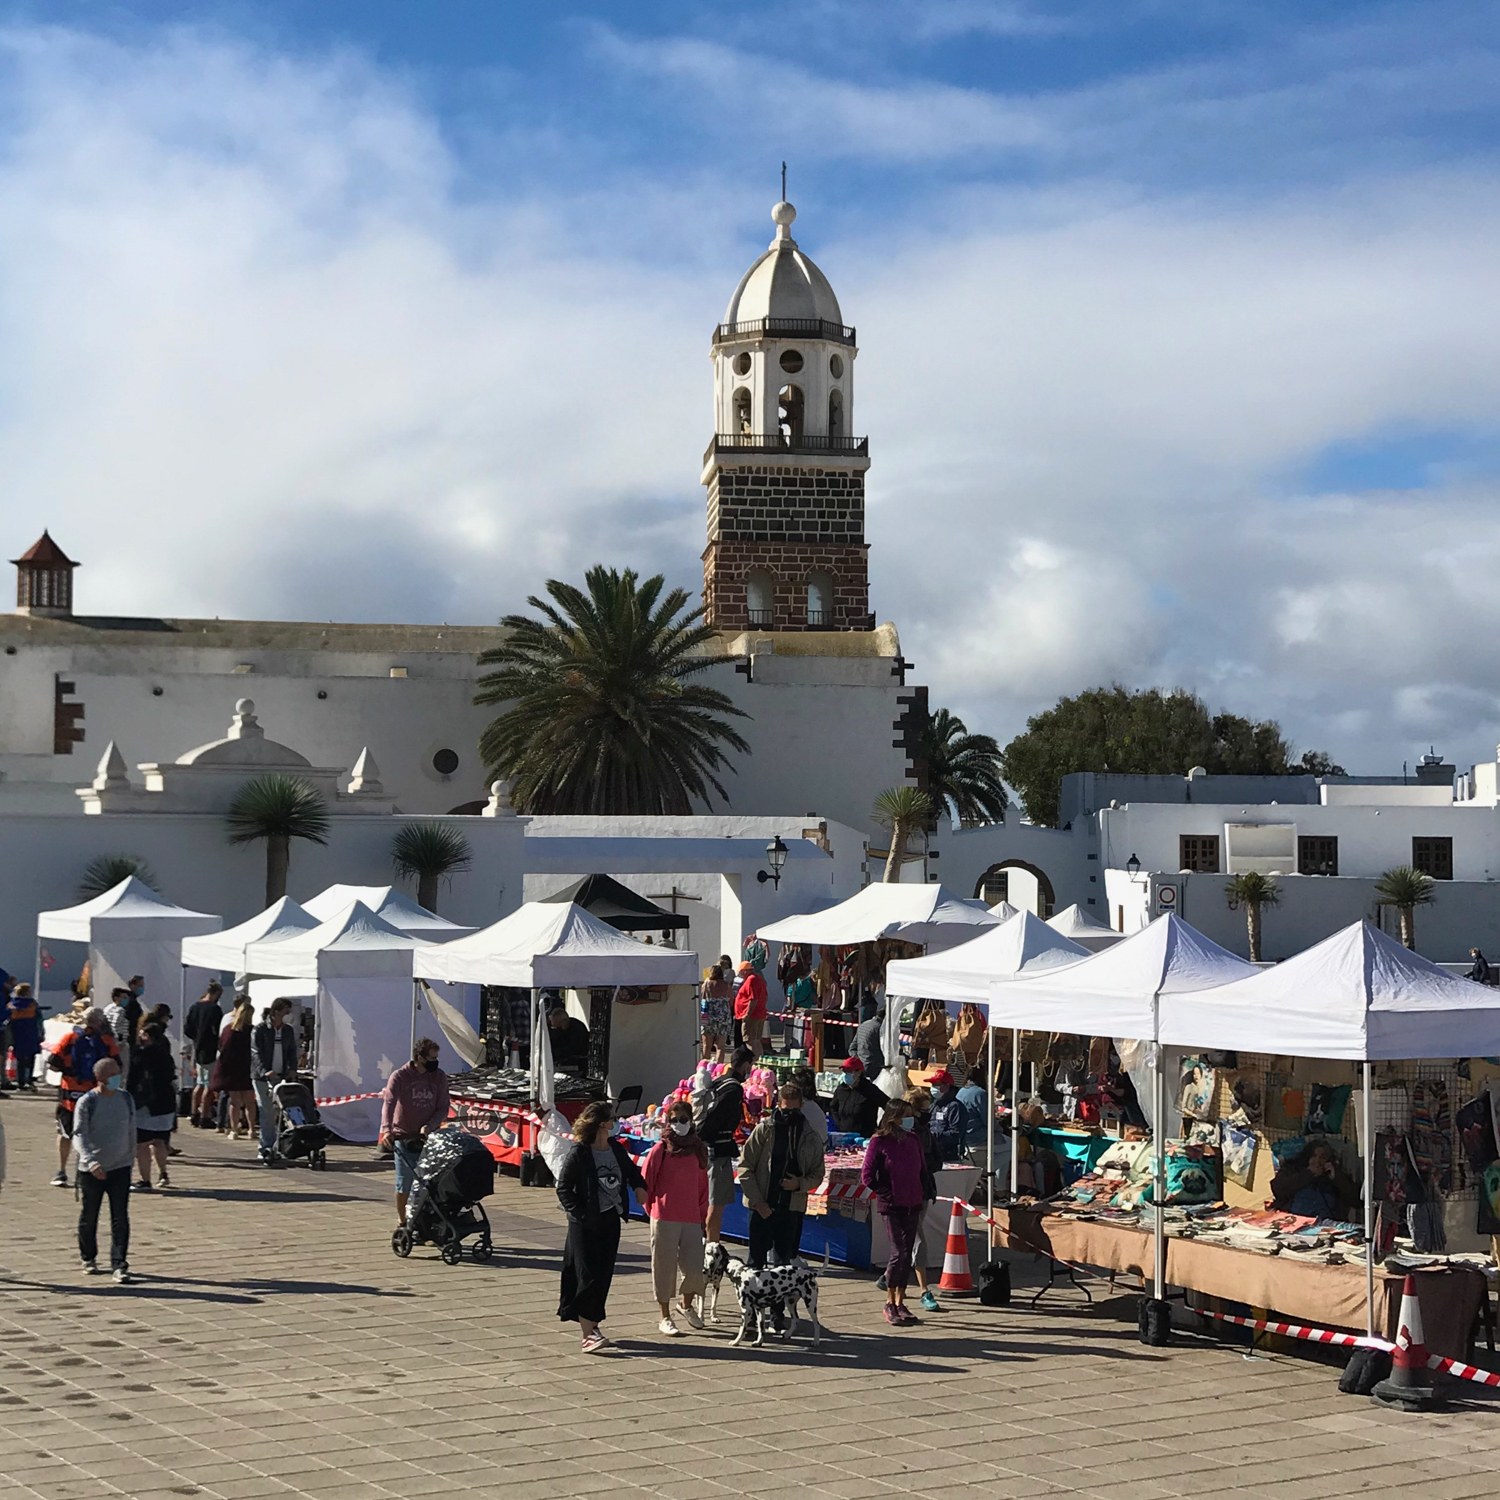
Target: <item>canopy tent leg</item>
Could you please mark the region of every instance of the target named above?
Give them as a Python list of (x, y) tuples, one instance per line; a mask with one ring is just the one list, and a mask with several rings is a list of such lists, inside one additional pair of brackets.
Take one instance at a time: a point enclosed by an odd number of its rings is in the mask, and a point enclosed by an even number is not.
[(1020, 1030), (1013, 1027), (1012, 1079), (1011, 1084), (1011, 1112), (1010, 1116), (1011, 1132), (1010, 1191), (1012, 1204), (1018, 1196), (1019, 1118), (1019, 1106)]
[(1161, 1347), (1169, 1344), (1171, 1335), (1170, 1307), (1166, 1300), (1165, 1167), (1166, 1116), (1165, 1077), (1165, 1049), (1156, 1041), (1151, 1044), (1153, 1062), (1153, 1159), (1153, 1297), (1142, 1301), (1139, 1314), (1139, 1340), (1148, 1346)]
[(1365, 1059), (1362, 1068), (1362, 1096), (1361, 1100), (1363, 1159), (1363, 1215), (1365, 1242), (1367, 1316), (1367, 1335), (1373, 1337), (1375, 1333), (1374, 1288), (1374, 1262), (1373, 1146), (1372, 1125), (1372, 1084), (1371, 1063)]
[(995, 1090), (994, 1028), (986, 1026), (986, 1063), (987, 1083), (985, 1092), (987, 1136), (986, 1143), (986, 1202), (988, 1245), (988, 1259), (993, 1260), (995, 1247), (994, 1208)]
[(43, 940), (39, 934), (35, 939), (32, 996), (40, 1002), (42, 994), (42, 964)]

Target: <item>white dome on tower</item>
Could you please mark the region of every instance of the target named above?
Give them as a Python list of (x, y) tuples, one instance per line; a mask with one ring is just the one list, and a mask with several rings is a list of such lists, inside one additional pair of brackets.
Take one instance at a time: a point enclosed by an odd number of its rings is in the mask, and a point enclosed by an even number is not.
[(769, 248), (752, 265), (741, 280), (726, 309), (724, 323), (732, 325), (770, 319), (814, 319), (842, 326), (844, 320), (832, 287), (820, 269), (801, 252), (789, 231), (797, 211), (789, 202), (777, 202), (771, 213), (778, 230)]

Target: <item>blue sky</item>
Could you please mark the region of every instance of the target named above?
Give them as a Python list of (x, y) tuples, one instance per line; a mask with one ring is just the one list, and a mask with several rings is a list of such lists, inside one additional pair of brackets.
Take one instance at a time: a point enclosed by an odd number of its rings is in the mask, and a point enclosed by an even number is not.
[(1491, 3), (1356, 4), (1278, 0), (819, 0), (758, 6), (281, 0), (275, 5), (189, 3), (0, 6), (0, 456), (19, 508), (86, 557), (85, 608), (152, 574), (152, 608), (173, 612), (490, 620), (552, 575), (607, 557), (696, 585), (704, 515), (695, 464), (709, 425), (708, 334), (743, 267), (767, 239), (780, 160), (788, 159), (800, 241), (830, 275), (861, 341), (858, 427), (872, 436), (870, 558), (876, 612), (894, 621), (937, 698), (1004, 739), (1059, 695), (1105, 680), (1185, 685), (1236, 711), (1278, 716), (1297, 744), (1326, 747), (1353, 770), (1387, 770), (1433, 742), (1460, 761), (1492, 754), (1500, 726), (1488, 641), (1500, 627), (1495, 501), (1500, 490), (1499, 33)]

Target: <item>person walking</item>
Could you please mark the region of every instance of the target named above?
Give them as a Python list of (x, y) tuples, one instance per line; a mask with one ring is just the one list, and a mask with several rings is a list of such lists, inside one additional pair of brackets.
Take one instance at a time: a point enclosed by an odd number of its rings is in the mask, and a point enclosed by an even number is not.
[(41, 1049), (42, 1029), (40, 1010), (29, 983), (23, 981), (16, 984), (5, 1007), (9, 1021), (10, 1045), (16, 1068), (16, 1087), (18, 1091), (36, 1092), (35, 1069), (36, 1059)]
[(98, 1062), (106, 1058), (119, 1062), (119, 1049), (107, 1027), (104, 1010), (96, 1006), (83, 1007), (78, 1022), (51, 1053), (51, 1064), (61, 1075), (57, 1098), (56, 1121), (59, 1142), (59, 1169), (51, 1180), (55, 1187), (67, 1188), (67, 1163), (73, 1148), (75, 1129), (74, 1115), (78, 1102), (95, 1088), (95, 1069)]
[(1492, 981), (1493, 968), (1477, 946), (1470, 949), (1471, 967), (1466, 973), (1466, 977), (1472, 981), (1482, 984), (1489, 985)]
[(931, 1091), (929, 1119), (936, 1154), (940, 1164), (961, 1160), (969, 1144), (968, 1114), (960, 1099), (956, 1083), (951, 1073), (944, 1068), (928, 1076), (928, 1086)]
[(934, 1105), (932, 1093), (928, 1087), (919, 1085), (907, 1090), (904, 1099), (911, 1111), (914, 1121), (912, 1133), (922, 1147), (926, 1168), (925, 1195), (921, 1213), (917, 1221), (912, 1269), (920, 1291), (920, 1306), (927, 1312), (940, 1311), (940, 1304), (929, 1278), (929, 1266), (936, 1260), (941, 1261), (941, 1250), (946, 1246), (946, 1232), (939, 1245), (934, 1245), (928, 1208), (937, 1198), (936, 1174), (946, 1162), (944, 1147), (935, 1130), (933, 1120)]
[(122, 1071), (128, 1075), (131, 1048), (134, 1043), (142, 1013), (141, 1006), (128, 987), (114, 987), (111, 992), (110, 1002), (104, 1008), (106, 1022), (116, 1042)]
[(935, 1195), (923, 1148), (914, 1133), (916, 1122), (911, 1106), (902, 1098), (890, 1103), (868, 1147), (861, 1170), (861, 1184), (873, 1194), (875, 1205), (885, 1225), (891, 1248), (885, 1274), (886, 1288), (885, 1321), (893, 1327), (913, 1326), (920, 1322), (905, 1306), (905, 1293), (910, 1276), (919, 1224), (931, 1191)]
[(253, 1129), (251, 1113), (254, 1107), (252, 1064), (252, 1041), (253, 1005), (247, 993), (237, 993), (230, 1019), (220, 1032), (217, 1057), (210, 1075), (210, 1088), (214, 1093), (228, 1095), (227, 1125), (219, 1126), (220, 1133), (228, 1132), (236, 1140), (249, 1137)]
[(213, 1067), (218, 1055), (219, 1039), (224, 1017), (221, 1002), (224, 988), (216, 981), (211, 981), (200, 998), (187, 1011), (183, 1026), (184, 1037), (190, 1045), (190, 1054), (194, 1080), (190, 1119), (193, 1126), (199, 1128), (212, 1128), (214, 1123), (214, 1092), (210, 1086)]
[(668, 1107), (664, 1134), (641, 1163), (644, 1182), (641, 1203), (650, 1220), (651, 1265), (655, 1294), (661, 1314), (658, 1331), (669, 1337), (681, 1336), (681, 1330), (672, 1319), (672, 1305), (675, 1293), (680, 1314), (695, 1330), (705, 1325), (695, 1303), (706, 1287), (703, 1266), (703, 1227), (709, 1211), (708, 1151), (693, 1127), (691, 1107), (682, 1099)]
[(723, 1061), (730, 1043), (733, 1028), (732, 1003), (735, 987), (732, 959), (726, 954), (708, 971), (702, 984), (700, 998), (700, 1023), (702, 1058), (711, 1061)]
[(830, 1108), (834, 1130), (840, 1133), (853, 1134), (868, 1138), (874, 1134), (883, 1111), (890, 1102), (888, 1097), (871, 1079), (861, 1058), (850, 1055), (842, 1064), (841, 1081), (834, 1091)]
[(778, 1090), (776, 1108), (758, 1123), (746, 1141), (736, 1176), (750, 1217), (748, 1259), (752, 1269), (762, 1269), (768, 1264), (787, 1264), (797, 1256), (809, 1192), (821, 1183), (825, 1169), (824, 1143), (802, 1115), (803, 1093), (795, 1083), (786, 1083)]
[(136, 1150), (136, 1117), (134, 1101), (124, 1089), (119, 1060), (109, 1055), (95, 1064), (95, 1086), (78, 1100), (74, 1113), (74, 1142), (79, 1158), (78, 1185), (81, 1203), (77, 1234), (82, 1269), (88, 1274), (99, 1274), (97, 1228), (101, 1205), (108, 1198), (111, 1230), (110, 1269), (116, 1283), (125, 1284), (131, 1280), (128, 1257), (130, 1233), (129, 1217), (130, 1173)]
[(414, 1183), (417, 1166), (426, 1137), (445, 1123), (451, 1110), (448, 1077), (439, 1065), (440, 1045), (425, 1036), (414, 1043), (410, 1061), (392, 1072), (383, 1092), (378, 1144), (382, 1150), (392, 1149), (395, 1163), (395, 1202), (399, 1226), (405, 1224), (406, 1204)]
[(747, 1046), (757, 1057), (762, 1050), (762, 1040), (768, 1013), (768, 990), (763, 975), (748, 962), (743, 962), (739, 967), (739, 983), (734, 1000), (734, 1041), (736, 1046)]
[(602, 1353), (613, 1346), (601, 1331), (618, 1253), (621, 1223), (627, 1213), (627, 1187), (643, 1193), (646, 1181), (622, 1144), (611, 1136), (616, 1123), (610, 1103), (600, 1101), (588, 1104), (574, 1122), (572, 1133), (575, 1144), (561, 1167), (555, 1191), (569, 1222), (563, 1256), (558, 1317), (562, 1321), (577, 1321), (581, 1334), (581, 1351), (586, 1354)]
[(706, 1242), (717, 1244), (720, 1238), (723, 1215), (734, 1195), (734, 1161), (738, 1151), (736, 1135), (745, 1117), (744, 1086), (756, 1058), (748, 1047), (740, 1046), (731, 1054), (728, 1071), (713, 1082), (698, 1122), (698, 1133), (709, 1154), (709, 1206), (704, 1226)]
[(146, 1020), (140, 1028), (131, 1055), (126, 1089), (135, 1107), (137, 1181), (132, 1185), (135, 1191), (152, 1191), (151, 1164), (155, 1158), (158, 1176), (157, 1186), (169, 1189), (168, 1156), (170, 1138), (177, 1122), (177, 1075), (164, 1025), (157, 1020)]
[(252, 1079), (258, 1107), (259, 1161), (267, 1167), (280, 1164), (276, 1149), (278, 1116), (274, 1096), (275, 1086), (295, 1076), (297, 1057), (296, 1033), (289, 1022), (292, 1005), (291, 999), (280, 997), (272, 1003), (252, 1032)]

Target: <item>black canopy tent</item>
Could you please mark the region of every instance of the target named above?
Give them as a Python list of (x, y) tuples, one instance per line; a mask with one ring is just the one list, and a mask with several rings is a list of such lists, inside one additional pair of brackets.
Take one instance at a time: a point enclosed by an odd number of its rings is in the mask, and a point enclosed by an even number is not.
[(687, 930), (691, 924), (688, 915), (671, 912), (606, 874), (592, 874), (543, 899), (550, 902), (575, 903), (617, 930), (628, 932), (642, 931), (667, 933)]

